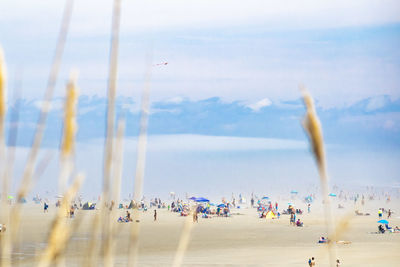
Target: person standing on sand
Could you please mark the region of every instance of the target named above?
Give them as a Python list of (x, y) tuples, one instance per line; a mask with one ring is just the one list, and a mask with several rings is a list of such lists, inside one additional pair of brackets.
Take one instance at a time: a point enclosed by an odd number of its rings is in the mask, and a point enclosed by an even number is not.
[(198, 214), (196, 210), (193, 214), (193, 222), (197, 222), (198, 224)]
[(387, 219), (388, 218), (392, 217), (391, 216), (391, 210), (389, 208), (388, 213)]
[(340, 262), (338, 258), (336, 262), (336, 267), (340, 267), (341, 263), (340, 265)]
[(45, 201), (44, 204), (44, 213), (48, 212), (48, 205)]
[(311, 265), (309, 266), (315, 266), (316, 265), (314, 257), (312, 257), (311, 261)]
[(154, 221), (158, 220), (157, 219), (157, 212), (155, 208), (154, 213)]

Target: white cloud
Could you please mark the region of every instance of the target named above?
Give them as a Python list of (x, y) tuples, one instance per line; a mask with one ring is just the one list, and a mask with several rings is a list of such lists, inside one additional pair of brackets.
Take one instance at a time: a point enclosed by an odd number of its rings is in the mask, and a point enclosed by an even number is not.
[(178, 104), (182, 103), (184, 100), (184, 98), (179, 96), (175, 96), (177, 97), (168, 98), (167, 100), (164, 101), (168, 103)]
[(266, 98), (265, 98), (255, 103), (253, 103), (246, 106), (248, 107), (254, 111), (257, 112), (259, 111), (264, 107), (270, 106), (272, 103), (270, 99)]
[[(64, 107), (64, 100), (58, 98), (51, 101), (50, 105), (47, 106), (47, 111), (58, 111), (63, 109)], [(40, 110), (41, 110), (42, 106), (47, 102), (40, 100), (35, 100), (33, 103), (34, 106)]]
[(392, 120), (390, 119), (385, 121), (383, 126), (384, 126), (385, 129), (394, 129), (395, 127), (395, 122)]
[(384, 107), (387, 101), (385, 97), (386, 96), (380, 96), (371, 98), (370, 99), (366, 107), (366, 111), (373, 111), (380, 108)]
[(385, 113), (381, 113), (369, 115), (346, 116), (338, 120), (340, 123), (344, 123), (353, 125), (360, 125), (366, 128), (383, 128), (387, 130), (395, 131), (399, 131), (398, 125), (400, 125), (400, 112), (389, 112)]

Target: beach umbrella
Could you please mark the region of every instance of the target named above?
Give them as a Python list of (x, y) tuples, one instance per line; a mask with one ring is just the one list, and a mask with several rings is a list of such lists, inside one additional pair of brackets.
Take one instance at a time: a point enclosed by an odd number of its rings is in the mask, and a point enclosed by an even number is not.
[(330, 193), (329, 196), (334, 197), (336, 197), (336, 194), (332, 193)]
[(265, 196), (261, 199), (269, 199), (269, 197), (267, 196)]
[(188, 199), (190, 200), (196, 200), (196, 197), (192, 197), (190, 198)]
[(198, 202), (209, 202), (209, 200), (205, 198), (201, 197), (197, 198), (195, 198), (195, 201)]
[(299, 192), (294, 190), (293, 190), (289, 193), (293, 194), (297, 194)]
[(390, 223), (386, 220), (379, 220), (378, 223), (386, 224)]
[(225, 207), (225, 204), (220, 204), (216, 207), (222, 208)]
[(13, 199), (13, 196), (8, 196), (8, 199)]

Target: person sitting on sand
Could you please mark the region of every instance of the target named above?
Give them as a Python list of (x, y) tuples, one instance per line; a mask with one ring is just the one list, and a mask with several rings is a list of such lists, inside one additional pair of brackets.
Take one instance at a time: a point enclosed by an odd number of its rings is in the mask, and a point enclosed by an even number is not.
[(327, 243), (327, 241), (328, 241), (325, 237), (321, 236), (318, 242), (319, 243)]
[(390, 232), (393, 233), (394, 231), (394, 230), (391, 226), (390, 228), (388, 224), (385, 224), (385, 229)]
[(6, 230), (6, 225), (4, 224), (0, 224), (0, 232), (5, 232)]
[(303, 227), (303, 222), (299, 221), (301, 220), (299, 218), (296, 222), (296, 226), (299, 227)]
[(383, 234), (385, 233), (385, 230), (383, 226), (381, 225), (379, 225), (378, 228), (379, 232)]

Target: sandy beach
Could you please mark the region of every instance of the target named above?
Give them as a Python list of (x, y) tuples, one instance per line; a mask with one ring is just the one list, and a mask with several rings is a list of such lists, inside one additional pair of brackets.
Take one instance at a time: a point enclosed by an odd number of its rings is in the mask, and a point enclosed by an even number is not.
[[(183, 262), (183, 266), (307, 266), (307, 262), (310, 257), (315, 257), (317, 266), (328, 266), (327, 244), (318, 244), (318, 239), (325, 231), (322, 208), (313, 203), (311, 212), (299, 216), (304, 223), (304, 227), (289, 226), (289, 215), (282, 215), (280, 219), (270, 220), (260, 219), (255, 208), (232, 209), (232, 217), (222, 217), (202, 218), (194, 225), (188, 249)], [(389, 207), (396, 212), (400, 210), (399, 204), (396, 200), (388, 204), (376, 201), (366, 203), (362, 211), (371, 213), (371, 216), (354, 216), (354, 204), (349, 201), (345, 204), (346, 209), (334, 209), (335, 219), (349, 218), (349, 228), (340, 235), (339, 240), (350, 241), (350, 244), (337, 244), (337, 254), (343, 266), (399, 266), (400, 258), (400, 233), (373, 234), (377, 231), (377, 206)], [(158, 221), (153, 222), (153, 210), (141, 213), (139, 257), (138, 262), (140, 266), (171, 266), (185, 218), (164, 209), (158, 209)], [(31, 266), (46, 244), (46, 240), (56, 208), (51, 204), (49, 213), (43, 213), (41, 205), (25, 204), (18, 242), (12, 257), (13, 266)], [(71, 240), (68, 245), (66, 257), (67, 266), (80, 266), (84, 263), (90, 238), (90, 231), (93, 217), (98, 210), (78, 210), (75, 218), (71, 220), (83, 219), (77, 231), (73, 233)], [(128, 235), (132, 223), (118, 223), (118, 232), (116, 243), (115, 266), (127, 266)], [(399, 213), (395, 213), (390, 221), (391, 226), (400, 226)], [(306, 204), (297, 201), (297, 207), (305, 210)], [(123, 216), (127, 210), (118, 210), (119, 215)], [(97, 238), (101, 243), (101, 236)]]

